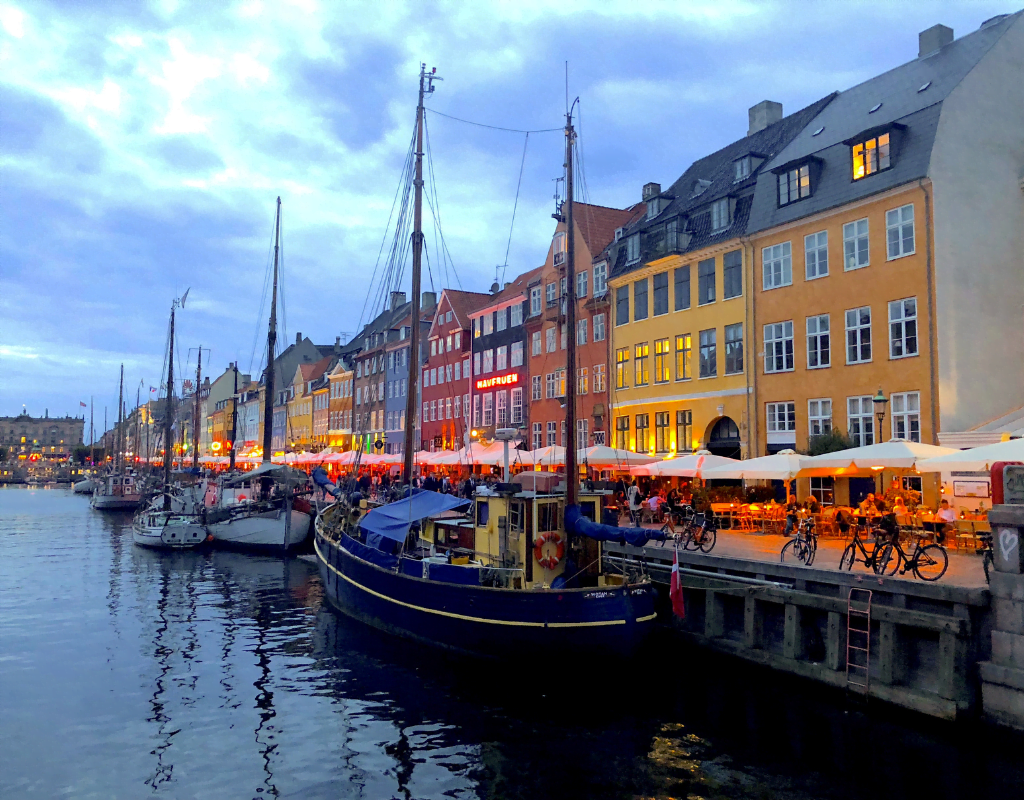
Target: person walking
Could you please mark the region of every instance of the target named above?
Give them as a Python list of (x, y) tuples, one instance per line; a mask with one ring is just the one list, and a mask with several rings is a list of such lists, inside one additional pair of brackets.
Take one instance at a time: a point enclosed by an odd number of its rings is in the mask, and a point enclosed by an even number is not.
[(639, 487), (635, 477), (631, 482), (626, 492), (630, 519), (635, 527), (640, 527), (641, 495)]

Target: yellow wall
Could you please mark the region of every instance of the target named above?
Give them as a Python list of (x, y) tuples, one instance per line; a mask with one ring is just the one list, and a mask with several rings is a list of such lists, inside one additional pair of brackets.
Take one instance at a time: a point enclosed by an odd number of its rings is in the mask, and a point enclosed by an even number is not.
[[(648, 452), (655, 455), (655, 425), (657, 412), (669, 412), (669, 450), (661, 454), (671, 457), (679, 453), (703, 448), (714, 424), (723, 416), (730, 417), (739, 428), (741, 442), (746, 442), (749, 367), (753, 352), (747, 341), (747, 297), (749, 293), (747, 253), (737, 238), (712, 248), (663, 258), (609, 281), (611, 298), (610, 347), (608, 373), (613, 406), (608, 426), (610, 446), (617, 446), (616, 419), (623, 416), (629, 416), (628, 449), (636, 450), (636, 414), (648, 413), (650, 423)], [(738, 374), (726, 375), (725, 326), (739, 323), (744, 326), (744, 369)], [(742, 252), (743, 292), (737, 297), (724, 300), (723, 255), (736, 249)], [(699, 331), (716, 329), (718, 377), (699, 378)], [(698, 262), (713, 257), (716, 262), (716, 302), (698, 306)], [(690, 264), (690, 308), (675, 311), (674, 268)], [(676, 368), (675, 337), (680, 334), (691, 334), (690, 379), (678, 380)], [(653, 315), (653, 275), (668, 272), (669, 313), (658, 316)], [(650, 379), (646, 386), (636, 387), (634, 377), (635, 345), (642, 342), (649, 344)], [(655, 383), (655, 340), (667, 338), (669, 342), (670, 377), (667, 383)], [(634, 282), (645, 277), (649, 279), (648, 319), (634, 322)], [(628, 284), (630, 293), (630, 323), (616, 326), (616, 289)], [(692, 438), (686, 445), (676, 441), (676, 411), (692, 410)], [(623, 347), (629, 347), (626, 387), (617, 389), (616, 352)]]
[[(847, 397), (875, 395), (880, 387), (886, 396), (903, 392), (919, 391), (921, 442), (936, 443), (932, 412), (933, 384), (929, 330), (931, 316), (929, 294), (924, 189), (914, 185), (756, 235), (752, 240), (754, 271), (754, 332), (757, 346), (748, 348), (751, 353), (763, 353), (765, 346), (764, 325), (793, 320), (794, 370), (789, 372), (765, 374), (763, 356), (752, 362), (756, 376), (755, 383), (754, 455), (766, 454), (766, 403), (791, 401), (795, 403), (797, 449), (807, 448), (809, 433), (808, 400), (820, 398), (832, 399), (832, 427), (847, 431)], [(888, 301), (917, 297), (918, 356), (890, 359)], [(865, 306), (871, 307), (872, 360), (868, 363), (846, 364), (845, 311)], [(912, 203), (914, 207), (915, 254), (887, 260), (885, 211)], [(763, 290), (763, 248), (789, 241), (792, 247), (792, 285)], [(806, 317), (828, 313), (830, 319), (831, 367), (808, 369)], [(843, 268), (843, 224), (868, 218), (869, 265), (848, 271)], [(822, 231), (828, 234), (828, 275), (807, 281), (804, 237)], [(892, 438), (892, 405), (890, 401), (881, 433), (883, 442)]]

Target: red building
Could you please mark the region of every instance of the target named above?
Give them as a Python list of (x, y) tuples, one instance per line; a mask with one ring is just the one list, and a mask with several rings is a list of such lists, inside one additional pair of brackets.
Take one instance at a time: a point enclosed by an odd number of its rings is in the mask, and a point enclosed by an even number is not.
[(471, 325), (470, 314), (477, 308), (491, 301), (492, 295), (444, 289), (425, 343), (425, 362), (422, 367), (421, 384), (421, 428), (422, 450), (459, 450), (464, 444), (467, 419), (469, 415), (471, 364)]

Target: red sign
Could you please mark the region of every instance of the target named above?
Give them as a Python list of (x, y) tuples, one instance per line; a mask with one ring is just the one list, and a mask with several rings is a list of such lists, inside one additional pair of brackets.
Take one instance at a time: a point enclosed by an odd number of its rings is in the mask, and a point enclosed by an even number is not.
[(477, 380), (475, 385), (478, 390), (518, 383), (519, 378), (518, 373), (510, 373), (505, 375), (484, 379)]

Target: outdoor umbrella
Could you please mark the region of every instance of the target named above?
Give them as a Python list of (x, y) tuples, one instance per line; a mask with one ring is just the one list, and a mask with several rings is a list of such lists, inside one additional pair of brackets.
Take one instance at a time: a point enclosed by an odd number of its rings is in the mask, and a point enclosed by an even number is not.
[(557, 445), (551, 445), (531, 451), (534, 464), (546, 466), (561, 465), (565, 465), (565, 448)]
[(993, 463), (1000, 461), (1024, 461), (1024, 439), (1014, 439), (1007, 441), (981, 446), (965, 450), (958, 450), (948, 454), (925, 459), (917, 464), (918, 472), (975, 471), (989, 471)]
[(705, 469), (702, 474), (705, 479), (782, 480), (787, 481), (795, 478), (806, 458), (789, 449), (772, 455), (740, 461), (727, 465)]
[(616, 449), (603, 445), (596, 445), (587, 448), (578, 450), (577, 455), (578, 463), (582, 464), (586, 462), (589, 466), (617, 466), (622, 467), (649, 464), (659, 460), (655, 457), (642, 453)]
[(893, 439), (887, 442), (863, 446), (806, 458), (802, 463), (802, 469), (846, 469), (851, 468), (868, 469), (912, 470), (920, 460), (960, 452), (951, 448), (940, 447), (901, 439)]
[(716, 456), (706, 451), (700, 451), (696, 453), (673, 459), (630, 468), (631, 474), (639, 476), (654, 476), (703, 477), (703, 471), (716, 467), (734, 465), (738, 463), (736, 460), (724, 457)]

